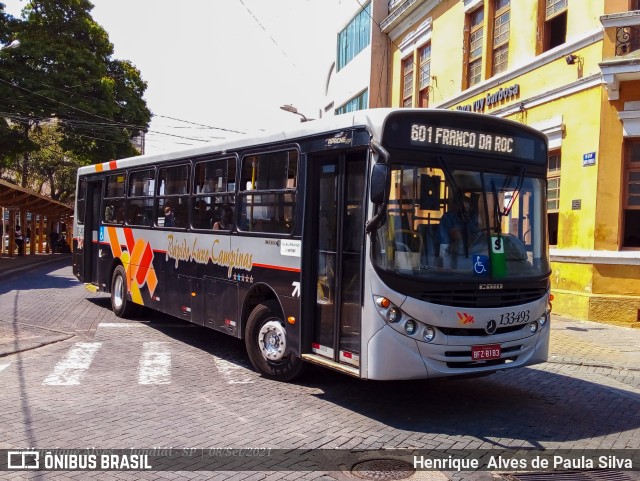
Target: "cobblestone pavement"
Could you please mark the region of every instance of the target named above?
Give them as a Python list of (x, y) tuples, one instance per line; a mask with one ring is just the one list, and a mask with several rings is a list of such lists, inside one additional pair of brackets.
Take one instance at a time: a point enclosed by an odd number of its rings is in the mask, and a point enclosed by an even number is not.
[[(300, 382), (286, 385), (261, 378), (252, 370), (241, 341), (161, 315), (124, 322), (112, 315), (106, 295), (89, 293), (72, 277), (68, 258), (61, 257), (33, 270), (2, 274), (0, 258), (0, 374), (0, 448), (39, 447), (43, 448), (212, 447), (268, 447), (292, 449), (436, 449), (454, 453), (475, 449), (492, 450), (524, 448), (567, 449), (640, 449), (640, 330), (559, 318), (553, 318), (551, 363), (475, 379), (377, 383), (362, 381), (318, 368)], [(346, 465), (342, 471), (322, 472), (183, 471), (173, 472), (0, 472), (0, 479), (228, 479), (232, 480), (285, 479), (357, 480)], [(437, 472), (419, 472), (409, 479), (490, 481), (497, 473)]]
[[(13, 290), (29, 290), (28, 306), (21, 304), (20, 318), (9, 324), (0, 316), (0, 355), (5, 355), (17, 349), (24, 350), (68, 338), (69, 335), (92, 336), (101, 321), (111, 314), (92, 302), (79, 302), (86, 297), (90, 297), (66, 271), (64, 275), (54, 273), (59, 266), (72, 263), (70, 254), (0, 257), (0, 294)], [(615, 326), (553, 315), (550, 356), (549, 361), (557, 363), (636, 370), (640, 370), (640, 322), (637, 328)], [(33, 289), (63, 288), (76, 287), (68, 291), (74, 295), (69, 301), (79, 304), (70, 311), (53, 306), (59, 315), (52, 312), (45, 316), (38, 316), (39, 301), (47, 292), (34, 293)], [(21, 280), (20, 274), (36, 266), (44, 268), (47, 276), (35, 286), (31, 283), (27, 286)], [(16, 292), (14, 303), (23, 294)], [(3, 306), (0, 313), (6, 312), (7, 306)], [(61, 302), (66, 303), (64, 297)]]

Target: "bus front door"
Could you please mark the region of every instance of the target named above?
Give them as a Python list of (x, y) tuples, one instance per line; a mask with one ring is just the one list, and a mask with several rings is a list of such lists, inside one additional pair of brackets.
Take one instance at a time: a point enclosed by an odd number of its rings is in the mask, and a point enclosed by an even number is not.
[(103, 190), (103, 181), (87, 182), (86, 206), (84, 235), (83, 244), (84, 248), (83, 257), (83, 279), (85, 283), (98, 284), (98, 266), (100, 243), (99, 235), (101, 212), (100, 213), (101, 197)]
[(360, 345), (362, 286), (362, 269), (364, 242), (363, 214), (366, 165), (366, 151), (339, 153), (318, 157), (311, 182), (315, 189), (312, 230), (318, 236), (314, 249), (316, 297), (311, 349), (314, 354), (335, 362), (359, 368), (360, 362)]

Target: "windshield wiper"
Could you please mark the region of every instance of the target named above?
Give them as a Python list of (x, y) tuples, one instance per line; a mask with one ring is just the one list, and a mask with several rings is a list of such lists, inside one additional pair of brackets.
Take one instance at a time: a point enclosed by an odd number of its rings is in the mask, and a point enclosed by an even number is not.
[[(517, 184), (507, 206), (501, 209), (500, 206), (497, 189), (493, 180), (491, 182), (492, 189), (494, 196), (495, 214), (494, 218), (495, 224), (494, 229), (499, 238), (502, 234), (501, 225), (502, 218), (509, 214), (522, 187), (526, 173), (526, 168), (522, 167), (520, 171)], [(507, 189), (507, 179), (506, 179), (501, 188), (501, 192)]]

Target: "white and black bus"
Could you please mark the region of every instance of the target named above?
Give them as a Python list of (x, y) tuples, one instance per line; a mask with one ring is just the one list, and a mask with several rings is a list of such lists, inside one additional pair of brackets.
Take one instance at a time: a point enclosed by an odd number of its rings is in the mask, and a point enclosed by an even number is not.
[(118, 316), (128, 316), (143, 306), (243, 339), (253, 366), (264, 376), (282, 380), (294, 379), (307, 361), (365, 379), (384, 380), (479, 374), (544, 362), (548, 357), (550, 306), (546, 205), (547, 142), (542, 134), (521, 124), (489, 116), (456, 111), (417, 109), (375, 109), (302, 124), (297, 129), (268, 136), (230, 141), (175, 153), (130, 158), (79, 168), (74, 236), (74, 274), (92, 290), (111, 293), (112, 308)]

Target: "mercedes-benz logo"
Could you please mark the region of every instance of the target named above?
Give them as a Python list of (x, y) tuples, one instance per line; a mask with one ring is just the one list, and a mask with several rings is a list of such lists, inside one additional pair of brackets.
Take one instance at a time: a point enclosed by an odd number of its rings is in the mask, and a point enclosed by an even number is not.
[(489, 320), (486, 325), (485, 328), (485, 332), (486, 330), (487, 334), (493, 334), (495, 333), (497, 328), (497, 324), (495, 320)]

